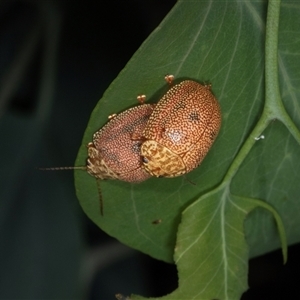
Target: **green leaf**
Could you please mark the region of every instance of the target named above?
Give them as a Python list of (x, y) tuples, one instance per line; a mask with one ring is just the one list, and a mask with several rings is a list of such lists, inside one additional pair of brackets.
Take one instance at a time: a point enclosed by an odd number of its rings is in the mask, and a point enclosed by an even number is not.
[[(169, 89), (163, 80), (164, 74), (172, 74), (178, 79), (191, 78), (200, 82), (210, 82), (214, 93), (220, 102), (223, 118), (221, 131), (215, 143), (200, 167), (186, 176), (172, 179), (152, 178), (142, 184), (132, 184), (116, 181), (102, 181), (101, 186), (104, 203), (104, 216), (100, 216), (99, 197), (96, 180), (81, 170), (75, 172), (77, 195), (86, 214), (101, 228), (124, 243), (154, 257), (172, 263), (176, 244), (180, 287), (173, 296), (205, 299), (213, 290), (215, 299), (236, 299), (247, 288), (247, 258), (268, 252), (279, 247), (280, 242), (274, 220), (265, 210), (255, 210), (246, 221), (246, 234), (250, 249), (250, 255), (244, 239), (243, 221), (249, 211), (262, 204), (257, 199), (265, 201), (265, 207), (272, 212), (278, 224), (285, 258), (286, 254), (284, 229), (279, 217), (268, 203), (278, 211), (283, 220), (289, 244), (300, 241), (299, 197), (300, 193), (300, 132), (300, 62), (299, 57), (300, 3), (283, 1), (280, 12), (279, 35), (279, 49), (277, 49), (277, 33), (280, 1), (262, 1), (196, 1), (180, 0), (161, 24), (144, 43), (105, 93), (91, 115), (76, 162), (76, 166), (85, 165), (87, 155), (86, 146), (92, 139), (92, 134), (106, 123), (108, 115), (124, 110), (136, 104), (136, 95), (146, 94), (150, 102), (157, 102), (159, 97)], [(198, 239), (194, 247), (187, 250), (193, 238)], [(224, 261), (224, 248), (228, 253)], [(185, 253), (179, 260), (180, 253)], [(268, 7), (268, 21), (266, 25)]]
[[(268, 210), (275, 216), (277, 223), (279, 229), (282, 235), (283, 225), (279, 216), (273, 208), (265, 202), (259, 200), (239, 197), (230, 194), (228, 186), (223, 186), (201, 197), (186, 209), (183, 213), (182, 218), (182, 222), (179, 227), (175, 252), (175, 261), (178, 269), (179, 281), (179, 285), (178, 289), (162, 299), (240, 299), (241, 294), (247, 289), (248, 257), (248, 249), (244, 235), (244, 220), (247, 214), (256, 207), (262, 207)], [(283, 233), (282, 238), (285, 259), (287, 254), (285, 240)], [(132, 296), (131, 299), (145, 299), (145, 298), (137, 296)]]

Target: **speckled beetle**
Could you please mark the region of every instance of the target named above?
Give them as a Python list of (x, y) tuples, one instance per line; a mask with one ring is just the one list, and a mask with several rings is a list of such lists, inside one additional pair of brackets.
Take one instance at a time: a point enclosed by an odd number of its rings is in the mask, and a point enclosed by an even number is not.
[[(219, 104), (210, 89), (210, 85), (202, 85), (194, 81), (186, 80), (173, 86), (161, 99), (156, 106), (147, 123), (142, 135), (143, 142), (141, 148), (141, 154), (143, 161), (144, 168), (152, 175), (158, 177), (176, 177), (188, 173), (199, 165), (206, 155), (214, 141), (219, 131), (221, 124), (221, 113)], [(172, 76), (166, 76), (166, 80), (170, 83), (173, 78)]]
[[(143, 168), (140, 154), (141, 138), (142, 133), (155, 105), (147, 104), (143, 104), (129, 109), (117, 115), (112, 115), (108, 123), (93, 135), (93, 142), (88, 144), (87, 172), (94, 177), (101, 179), (116, 179), (128, 182), (141, 182), (151, 177)], [(144, 99), (144, 95), (137, 98), (142, 102)]]
[(103, 216), (103, 204), (99, 182), (100, 179), (117, 179), (123, 181), (135, 183), (141, 182), (151, 177), (151, 175), (145, 171), (142, 165), (142, 160), (140, 155), (141, 137), (142, 133), (151, 114), (155, 106), (154, 104), (143, 104), (146, 96), (142, 95), (137, 98), (141, 105), (131, 108), (119, 114), (113, 114), (108, 117), (109, 122), (93, 135), (93, 141), (87, 145), (88, 151), (87, 166), (40, 168), (42, 170), (72, 170), (74, 169), (85, 170), (97, 179), (100, 202), (100, 211)]

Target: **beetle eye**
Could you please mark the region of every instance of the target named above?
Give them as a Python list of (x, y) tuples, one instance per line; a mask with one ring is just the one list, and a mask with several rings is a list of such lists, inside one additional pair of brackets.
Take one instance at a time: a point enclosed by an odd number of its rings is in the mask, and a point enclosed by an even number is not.
[(149, 162), (147, 158), (143, 156), (142, 157), (142, 162), (144, 163), (148, 163)]

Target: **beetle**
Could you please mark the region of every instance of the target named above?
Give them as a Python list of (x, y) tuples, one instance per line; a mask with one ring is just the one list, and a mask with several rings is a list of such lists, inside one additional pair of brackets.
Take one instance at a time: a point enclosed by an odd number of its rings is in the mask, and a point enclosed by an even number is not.
[[(219, 103), (212, 93), (210, 85), (204, 85), (192, 80), (185, 80), (180, 83), (173, 86), (168, 91), (159, 101), (153, 111), (142, 134), (141, 154), (145, 170), (153, 176), (160, 177), (176, 177), (188, 173), (199, 165), (206, 155), (213, 143), (219, 131), (221, 124), (221, 111)], [(167, 83), (175, 77), (171, 75), (166, 77)]]
[(99, 179), (116, 179), (128, 182), (141, 182), (151, 177), (142, 166), (142, 160), (140, 155), (141, 137), (148, 120), (154, 109), (154, 104), (143, 104), (138, 106), (128, 109), (121, 113), (112, 116), (108, 123), (99, 130), (94, 133), (92, 142), (88, 144), (87, 172), (91, 175)]
[(141, 95), (136, 98), (142, 104), (128, 109), (118, 114), (113, 114), (109, 116), (109, 122), (93, 134), (92, 142), (88, 143), (88, 156), (86, 166), (65, 167), (45, 168), (39, 168), (42, 170), (68, 170), (75, 169), (86, 170), (86, 172), (97, 179), (100, 202), (100, 211), (103, 216), (103, 204), (99, 180), (112, 179), (116, 179), (127, 182), (134, 183), (138, 183), (146, 180), (152, 176), (143, 168), (140, 154), (141, 138), (143, 131), (149, 118), (153, 111), (155, 104), (143, 104), (147, 96)]

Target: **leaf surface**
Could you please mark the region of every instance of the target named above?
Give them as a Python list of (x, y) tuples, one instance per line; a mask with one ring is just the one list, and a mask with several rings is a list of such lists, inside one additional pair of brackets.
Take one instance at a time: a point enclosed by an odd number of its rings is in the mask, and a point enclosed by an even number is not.
[[(300, 5), (296, 2), (284, 1), (281, 6), (279, 30), (279, 47), (278, 51), (280, 96), (277, 103), (266, 89), (265, 80), (265, 34), (267, 3), (263, 1), (194, 1), (180, 0), (161, 24), (142, 45), (106, 92), (92, 113), (76, 163), (77, 167), (85, 164), (87, 154), (85, 145), (92, 140), (93, 133), (106, 123), (108, 115), (124, 110), (136, 104), (136, 95), (146, 94), (150, 102), (156, 102), (169, 89), (163, 80), (164, 74), (173, 74), (178, 80), (188, 78), (212, 84), (212, 89), (220, 103), (223, 117), (221, 131), (215, 143), (200, 167), (183, 177), (171, 179), (153, 178), (140, 184), (131, 184), (115, 181), (102, 181), (101, 186), (104, 202), (104, 218), (99, 213), (99, 196), (95, 179), (81, 171), (75, 172), (77, 194), (84, 211), (101, 228), (124, 243), (156, 258), (169, 262), (174, 261), (174, 251), (179, 274), (179, 287), (173, 299), (182, 299), (184, 295), (190, 299), (208, 299), (211, 290), (217, 291), (215, 299), (236, 299), (247, 286), (247, 258), (268, 252), (281, 246), (273, 216), (263, 209), (255, 210), (246, 221), (246, 235), (243, 226), (244, 218), (253, 208), (264, 205), (258, 199), (263, 200), (267, 208), (276, 216), (275, 207), (283, 220), (289, 244), (300, 241), (300, 200), (300, 146), (299, 130), (300, 126), (300, 41), (299, 37), (300, 23)], [(277, 220), (284, 245), (283, 227), (278, 216)], [(250, 247), (250, 254), (245, 241), (245, 234)], [(282, 99), (284, 107), (277, 105)], [(190, 289), (194, 294), (187, 294)]]

